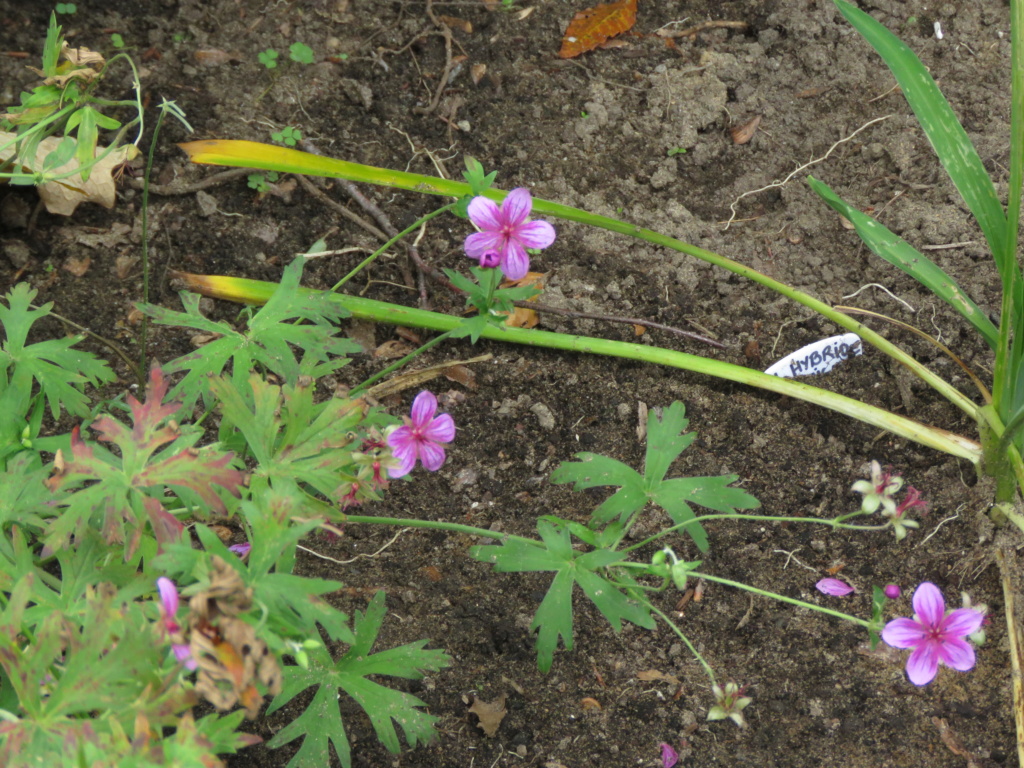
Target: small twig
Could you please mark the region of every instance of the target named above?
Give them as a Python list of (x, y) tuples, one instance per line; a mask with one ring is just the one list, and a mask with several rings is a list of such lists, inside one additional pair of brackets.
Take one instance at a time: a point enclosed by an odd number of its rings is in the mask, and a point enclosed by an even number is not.
[(386, 241), (390, 238), (372, 224), (331, 198), (314, 185), (303, 175), (295, 176), (306, 191), (333, 210), (381, 240)]
[(794, 176), (806, 169), (827, 159), (832, 153), (837, 148), (842, 144), (849, 141), (869, 127), (890, 117), (890, 114), (869, 121), (847, 136), (835, 142), (824, 155), (796, 168), (781, 181), (774, 181), (764, 187), (746, 192), (737, 197), (730, 205), (731, 215), (722, 231), (728, 230), (730, 225), (736, 218), (737, 214), (736, 207), (743, 198), (774, 188), (781, 187), (788, 183)]
[[(136, 364), (126, 352), (113, 342), (81, 325), (51, 310), (49, 315), (64, 324), (73, 328), (106, 346), (125, 362), (131, 372), (135, 377), (141, 388), (145, 389), (146, 379), (144, 373)], [(41, 308), (31, 303), (30, 308), (37, 310)]]
[(656, 31), (654, 34), (661, 37), (672, 38), (695, 36), (700, 33), (707, 30), (721, 28), (741, 30), (745, 30), (749, 27), (748, 23), (740, 21), (710, 20), (682, 30), (668, 30), (663, 28)]
[[(168, 185), (150, 184), (149, 189), (150, 193), (162, 196), (174, 196), (189, 195), (247, 175), (252, 173), (252, 169), (242, 168), (236, 168), (214, 174), (194, 183), (178, 185)], [(143, 179), (130, 179), (127, 184), (134, 189), (141, 190), (143, 186)]]
[(893, 294), (890, 290), (883, 285), (876, 283), (870, 283), (864, 285), (852, 294), (842, 296), (843, 299), (847, 299), (855, 297), (864, 290), (870, 287), (881, 289), (891, 297), (902, 304), (912, 313), (916, 314), (916, 310), (906, 301)]
[(375, 552), (371, 554), (360, 553), (354, 557), (347, 560), (339, 560), (315, 551), (301, 545), (297, 545), (297, 548), (301, 550), (317, 557), (340, 565), (351, 564), (361, 558), (372, 559), (378, 556), (395, 543), (402, 534), (411, 530), (411, 528), (402, 528), (393, 537)]

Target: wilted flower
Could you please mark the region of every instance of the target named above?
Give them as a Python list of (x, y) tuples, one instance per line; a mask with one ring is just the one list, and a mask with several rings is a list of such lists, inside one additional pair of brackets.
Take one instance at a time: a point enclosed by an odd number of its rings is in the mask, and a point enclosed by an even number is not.
[(904, 499), (891, 513), (888, 509), (883, 510), (883, 515), (889, 517), (895, 533), (897, 541), (903, 540), (907, 533), (907, 529), (915, 529), (919, 527), (918, 521), (903, 516), (906, 511), (919, 507), (926, 510), (927, 504), (923, 500), (919, 491), (910, 485)]
[(712, 721), (728, 718), (741, 727), (745, 727), (745, 722), (742, 711), (752, 702), (752, 698), (743, 696), (746, 690), (746, 686), (741, 687), (734, 682), (726, 683), (724, 690), (716, 684), (711, 687), (717, 704), (711, 708), (707, 716), (707, 720)]
[(896, 513), (896, 503), (893, 497), (903, 486), (903, 479), (899, 476), (893, 475), (887, 470), (883, 471), (878, 461), (871, 461), (871, 480), (862, 480), (855, 482), (850, 489), (863, 495), (861, 510), (865, 513), (870, 515), (882, 507), (884, 512), (892, 515)]
[(901, 588), (895, 584), (888, 584), (883, 589), (884, 596), (890, 600), (895, 600), (899, 598), (901, 594)]
[(821, 592), (828, 595), (837, 596), (845, 596), (855, 591), (854, 587), (838, 579), (832, 578), (825, 578), (816, 583), (816, 588)]
[(228, 549), (243, 559), (248, 555), (252, 548), (251, 543), (245, 542), (229, 546)]
[(445, 451), (441, 444), (451, 442), (455, 435), (455, 426), (452, 417), (448, 414), (435, 415), (437, 408), (437, 401), (434, 395), (428, 391), (423, 391), (418, 394), (413, 403), (410, 417), (404, 419), (405, 424), (391, 432), (386, 440), (392, 449), (392, 453), (399, 463), (399, 467), (389, 469), (390, 476), (396, 478), (405, 476), (411, 471), (419, 458), (425, 468), (431, 471), (437, 471), (445, 461)]
[(548, 247), (554, 242), (556, 235), (553, 225), (544, 221), (529, 221), (528, 217), (532, 207), (532, 201), (529, 191), (523, 187), (511, 190), (501, 206), (486, 197), (476, 196), (469, 204), (467, 211), (470, 219), (481, 231), (468, 236), (464, 245), (467, 256), (480, 262), (482, 266), (499, 266), (506, 277), (512, 280), (519, 280), (527, 274), (529, 267), (529, 258), (525, 248), (539, 249)]
[[(173, 581), (165, 577), (159, 577), (157, 583), (162, 602), (161, 613), (165, 631), (174, 639), (174, 635), (180, 638), (181, 628), (175, 619), (179, 604), (179, 597), (177, 588)], [(178, 661), (184, 664), (187, 669), (192, 670), (197, 669), (197, 663), (191, 654), (188, 643), (172, 642), (172, 649)]]
[(678, 753), (668, 743), (660, 743), (663, 768), (673, 768), (678, 762)]
[(914, 648), (907, 661), (907, 673), (911, 682), (922, 687), (934, 679), (940, 663), (960, 671), (970, 670), (975, 665), (975, 651), (963, 638), (980, 630), (984, 616), (973, 608), (960, 608), (947, 613), (943, 596), (939, 589), (931, 582), (923, 582), (916, 590), (912, 599), (914, 618), (897, 618), (887, 623), (881, 634), (882, 639), (893, 648)]

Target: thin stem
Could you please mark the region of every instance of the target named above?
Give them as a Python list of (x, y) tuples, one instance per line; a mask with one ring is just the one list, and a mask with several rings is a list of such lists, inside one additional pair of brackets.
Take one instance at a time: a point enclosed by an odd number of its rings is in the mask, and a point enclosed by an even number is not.
[[(617, 357), (676, 367), (786, 395), (824, 407), (943, 452), (979, 463), (981, 452), (976, 442), (941, 429), (933, 428), (854, 399), (796, 381), (769, 375), (738, 365), (677, 351), (626, 342), (489, 324), (481, 332), (481, 338), (538, 347)], [(333, 299), (357, 318), (444, 331), (455, 329), (464, 323), (462, 318), (343, 294), (333, 294)], [(184, 287), (207, 296), (254, 304), (266, 303), (278, 285), (264, 281), (173, 272), (172, 276)]]
[[(149, 185), (155, 153), (155, 149), (165, 113), (163, 109), (159, 111), (149, 149), (143, 180), (141, 208), (141, 250), (143, 285), (142, 290), (144, 303), (149, 303), (149, 284), (150, 276), (148, 224), (149, 192)], [(146, 370), (146, 355), (149, 318), (144, 314), (140, 331), (140, 360), (139, 367), (142, 372)]]
[(701, 665), (713, 685), (717, 683), (714, 671), (688, 638), (666, 614), (655, 606), (648, 603), (649, 609), (663, 621), (683, 642), (687, 647), (692, 655)]
[(883, 530), (889, 527), (889, 523), (877, 525), (856, 525), (840, 522), (847, 518), (862, 514), (858, 512), (831, 519), (800, 517), (735, 514), (719, 514), (698, 516), (665, 529), (635, 544), (620, 550), (622, 552), (630, 552), (649, 545), (668, 534), (681, 530), (689, 526), (715, 520), (745, 520), (765, 522), (781, 522), (792, 523), (799, 522), (825, 525), (832, 528), (848, 530)]
[(423, 224), (454, 207), (457, 203), (451, 203), (421, 217), (408, 227), (394, 235), (390, 239), (353, 269), (332, 287), (331, 291), (336, 292), (368, 265), (405, 236), (419, 229)]
[(692, 571), (688, 574), (694, 578), (699, 578), (729, 586), (776, 600), (830, 615), (850, 622), (868, 629), (872, 628), (871, 622), (851, 615), (776, 593), (761, 589), (736, 581), (696, 571)]
[(343, 522), (347, 523), (377, 525), (387, 525), (448, 531), (483, 537), (501, 541), (513, 540), (540, 548), (544, 548), (544, 544), (534, 539), (506, 533), (460, 524), (425, 520), (368, 516), (346, 515)]
[(402, 367), (437, 344), (451, 336), (454, 331), (447, 331), (427, 342), (417, 349), (373, 375), (352, 389), (349, 394), (349, 397), (353, 397), (369, 387), (377, 381)]

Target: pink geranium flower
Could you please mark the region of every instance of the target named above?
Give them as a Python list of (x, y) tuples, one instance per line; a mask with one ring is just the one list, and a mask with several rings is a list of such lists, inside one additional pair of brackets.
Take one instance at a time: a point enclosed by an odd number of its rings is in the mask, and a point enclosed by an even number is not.
[(539, 249), (548, 247), (554, 242), (556, 235), (553, 225), (544, 221), (529, 221), (528, 217), (532, 207), (531, 195), (525, 187), (512, 190), (500, 206), (488, 198), (477, 196), (470, 203), (467, 210), (470, 219), (481, 231), (468, 236), (464, 245), (467, 255), (487, 267), (499, 266), (506, 277), (512, 280), (519, 280), (527, 274), (529, 267), (529, 258), (525, 248)]
[[(179, 597), (177, 588), (173, 581), (165, 577), (161, 577), (156, 580), (161, 599), (161, 614), (166, 632), (173, 636), (177, 634), (180, 638), (181, 628), (175, 618), (179, 605)], [(189, 645), (182, 643), (172, 643), (172, 649), (177, 659), (189, 670), (194, 670), (198, 667), (196, 660), (192, 657)]]
[(924, 582), (915, 591), (912, 602), (915, 613), (914, 618), (898, 618), (888, 622), (882, 631), (881, 637), (888, 645), (898, 648), (914, 648), (907, 661), (907, 671), (910, 681), (916, 685), (923, 686), (933, 681), (940, 663), (960, 671), (970, 670), (975, 665), (975, 651), (964, 638), (980, 629), (984, 618), (981, 614), (970, 608), (960, 608), (947, 613), (943, 596), (939, 589), (932, 583)]
[(399, 466), (389, 469), (390, 476), (395, 478), (407, 475), (414, 467), (418, 458), (429, 471), (437, 471), (444, 462), (446, 453), (441, 444), (451, 442), (455, 435), (455, 426), (452, 417), (447, 414), (435, 415), (437, 408), (437, 401), (434, 395), (428, 391), (423, 391), (418, 394), (413, 403), (410, 417), (404, 419), (405, 424), (389, 434), (387, 440), (393, 455), (399, 461)]

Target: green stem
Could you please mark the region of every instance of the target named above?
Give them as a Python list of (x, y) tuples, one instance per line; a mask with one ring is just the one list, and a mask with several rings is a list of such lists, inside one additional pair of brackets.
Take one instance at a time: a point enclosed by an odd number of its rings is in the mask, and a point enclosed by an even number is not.
[(331, 291), (336, 292), (350, 280), (403, 237), (421, 227), (424, 223), (449, 210), (457, 204), (453, 203), (444, 206), (432, 212), (421, 217), (407, 228), (399, 232), (373, 253), (365, 259), (333, 286)]
[(688, 638), (668, 616), (654, 605), (647, 603), (648, 608), (655, 614), (681, 639), (695, 659), (699, 662), (713, 685), (717, 683), (714, 671)]
[[(481, 337), (491, 340), (566, 351), (610, 356), (676, 367), (786, 395), (821, 406), (943, 452), (978, 463), (981, 456), (980, 447), (973, 441), (938, 428), (930, 427), (851, 398), (795, 381), (765, 374), (753, 369), (677, 351), (625, 342), (489, 324), (483, 330)], [(342, 294), (333, 294), (333, 299), (357, 318), (450, 332), (464, 323), (461, 318)], [(275, 283), (245, 279), (181, 275), (187, 287), (220, 298), (256, 304), (264, 304), (278, 287)]]
[[(538, 198), (533, 198), (533, 212), (617, 232), (689, 255), (751, 280), (791, 299), (828, 318), (841, 327), (858, 334), (862, 339), (904, 365), (948, 400), (975, 419), (978, 407), (958, 390), (901, 349), (871, 329), (813, 297), (728, 258), (642, 227)], [(216, 141), (212, 142), (193, 142), (185, 147), (195, 162), (236, 166), (340, 178), (424, 193), (458, 198), (473, 193), (468, 184), (451, 180), (378, 168), (326, 157), (244, 141)], [(492, 187), (480, 194), (496, 201), (502, 201), (509, 193)]]
[(735, 514), (724, 514), (719, 514), (698, 516), (694, 518), (664, 529), (658, 533), (620, 550), (622, 552), (630, 552), (649, 545), (668, 534), (681, 530), (689, 526), (715, 520), (746, 520), (764, 522), (808, 523), (823, 525), (837, 529), (854, 530), (883, 530), (889, 527), (889, 523), (877, 525), (856, 525), (840, 522), (853, 515), (846, 515), (832, 519), (759, 515)]
[[(148, 215), (150, 180), (157, 142), (165, 112), (160, 110), (155, 126), (149, 149), (143, 180), (141, 207), (141, 237), (142, 285), (143, 302), (149, 303), (149, 289), (150, 271), (148, 241)], [(143, 315), (140, 333), (140, 360), (139, 369), (143, 372), (147, 371), (146, 360), (147, 341), (149, 318)]]
[(355, 396), (372, 385), (377, 381), (387, 376), (394, 371), (399, 369), (437, 344), (451, 336), (452, 331), (448, 331), (427, 342), (417, 349), (373, 375), (352, 389), (349, 394), (350, 398)]
[(453, 532), (488, 538), (500, 541), (513, 540), (541, 548), (545, 546), (542, 542), (526, 537), (460, 524), (425, 520), (371, 516), (345, 515), (344, 523), (397, 526), (401, 527), (420, 528)]
[(754, 587), (743, 583), (695, 571), (691, 571), (689, 575), (694, 578), (701, 578), (709, 581), (726, 585), (755, 594), (823, 613), (854, 623), (867, 629), (871, 629), (872, 625), (869, 621), (844, 613), (783, 595)]

